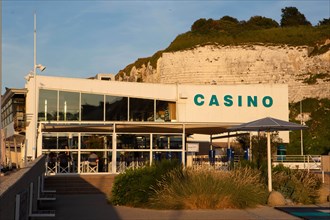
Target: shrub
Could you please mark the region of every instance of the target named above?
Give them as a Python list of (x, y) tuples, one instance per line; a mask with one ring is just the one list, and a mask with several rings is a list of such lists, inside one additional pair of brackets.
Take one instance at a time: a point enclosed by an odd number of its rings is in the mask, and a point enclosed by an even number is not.
[(260, 16), (254, 16), (250, 18), (245, 24), (249, 29), (263, 29), (274, 28), (279, 27), (279, 25), (275, 20), (268, 18)]
[(143, 207), (148, 201), (153, 192), (153, 190), (149, 187), (157, 185), (157, 181), (161, 179), (161, 177), (172, 169), (180, 167), (178, 161), (162, 161), (151, 166), (138, 169), (135, 170), (131, 169), (128, 170), (124, 173), (119, 174), (115, 179), (115, 180), (111, 195), (109, 197), (109, 202), (115, 205), (125, 205), (137, 207)]
[(240, 160), (236, 166), (236, 167), (247, 168), (245, 167), (253, 169), (258, 169), (257, 164), (258, 163), (248, 160)]
[(315, 174), (309, 172), (305, 170), (292, 170), (283, 167), (279, 167), (274, 169), (273, 178), (273, 186), (274, 190), (281, 192), (285, 197), (291, 199), (293, 202), (307, 204), (312, 204), (317, 202), (318, 196), (318, 191), (322, 184), (320, 178)]
[(150, 207), (162, 209), (205, 209), (228, 208), (242, 208), (253, 207), (259, 204), (265, 204), (268, 193), (263, 183), (262, 183), (259, 171), (248, 168), (241, 168), (230, 172), (226, 171), (204, 170), (197, 170), (190, 169), (180, 170), (176, 169), (168, 173), (158, 184), (156, 189), (154, 189), (155, 192), (150, 199)]
[(272, 172), (275, 173), (283, 172), (288, 175), (290, 175), (291, 171), (291, 169), (287, 167), (286, 167), (282, 164), (280, 164), (272, 168)]
[[(290, 121), (294, 122), (297, 117), (300, 113), (300, 103), (302, 106), (302, 111), (309, 114), (309, 120), (304, 123), (309, 127), (308, 131), (303, 131), (304, 142), (304, 146), (309, 146), (304, 148), (304, 153), (307, 155), (327, 155), (330, 151), (330, 138), (329, 134), (330, 124), (330, 99), (326, 98), (325, 99), (308, 98), (301, 101), (303, 102), (290, 103), (290, 116)], [(290, 142), (287, 148), (287, 154), (300, 154), (301, 145), (300, 147), (301, 131), (291, 131), (290, 134)]]

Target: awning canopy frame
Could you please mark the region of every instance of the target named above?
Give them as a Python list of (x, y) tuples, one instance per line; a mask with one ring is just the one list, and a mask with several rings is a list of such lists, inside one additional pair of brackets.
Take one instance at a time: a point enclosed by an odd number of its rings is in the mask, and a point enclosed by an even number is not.
[(92, 122), (40, 122), (41, 132), (107, 132), (113, 132), (114, 128), (115, 128), (116, 133), (175, 133), (198, 134), (212, 135), (216, 134), (220, 134), (228, 131), (228, 129), (238, 123), (212, 123), (208, 122), (202, 123), (190, 123), (168, 122), (104, 122), (100, 123)]

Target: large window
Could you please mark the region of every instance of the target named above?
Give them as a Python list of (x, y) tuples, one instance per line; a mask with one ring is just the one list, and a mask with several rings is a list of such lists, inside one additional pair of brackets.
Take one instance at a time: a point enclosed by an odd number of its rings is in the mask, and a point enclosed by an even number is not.
[(55, 149), (66, 150), (77, 149), (78, 147), (78, 137), (69, 133), (51, 133), (49, 134), (43, 134), (43, 149)]
[(127, 116), (128, 108), (128, 99), (127, 97), (107, 96), (106, 97), (106, 106), (105, 104), (106, 112), (106, 121), (126, 121), (128, 120)]
[(59, 91), (59, 120), (66, 121), (75, 121), (79, 120), (79, 99), (80, 93), (68, 92)]
[(54, 90), (45, 90), (41, 89), (39, 92), (39, 103), (38, 120), (41, 121), (57, 120), (57, 94), (58, 92)]
[(10, 123), (12, 122), (12, 100), (10, 99), (1, 110), (2, 116), (2, 123), (3, 127), (4, 127)]
[(58, 144), (57, 137), (56, 133), (55, 135), (51, 134), (43, 134), (43, 149), (58, 149)]
[(81, 138), (81, 149), (112, 149), (112, 135), (100, 134), (83, 134)]
[[(168, 101), (148, 99), (134, 98), (115, 96), (74, 92), (65, 91), (47, 90), (41, 89), (39, 93), (38, 121), (45, 121), (114, 121), (163, 121), (168, 122), (176, 120), (176, 103)], [(9, 112), (2, 110), (3, 119), (6, 119), (10, 114)]]
[(171, 121), (176, 119), (176, 106), (175, 102), (170, 102), (166, 101), (156, 100), (156, 121)]
[(104, 119), (104, 96), (102, 95), (90, 94), (86, 94), (82, 93), (81, 96), (81, 120), (84, 121), (103, 121)]
[(97, 166), (98, 166), (97, 171), (100, 172), (110, 172), (111, 168), (110, 161), (111, 163), (112, 157), (112, 135), (106, 134), (89, 134), (85, 133), (87, 134), (82, 134), (81, 139), (81, 149), (85, 149), (81, 153), (81, 158), (82, 168), (81, 172), (88, 172), (84, 166), (85, 166), (88, 159), (92, 154), (96, 154), (96, 155), (98, 159)]
[(148, 134), (122, 134), (117, 136), (117, 149), (150, 149), (150, 135)]
[(177, 135), (154, 135), (153, 140), (154, 143), (153, 144), (155, 149), (182, 149), (182, 137)]
[(133, 121), (154, 121), (154, 100), (146, 99), (131, 98), (129, 99), (130, 113), (130, 120)]

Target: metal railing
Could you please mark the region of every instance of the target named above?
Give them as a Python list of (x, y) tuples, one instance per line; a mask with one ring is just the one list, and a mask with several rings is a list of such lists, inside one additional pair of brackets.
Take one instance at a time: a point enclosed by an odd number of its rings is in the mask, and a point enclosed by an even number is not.
[(274, 155), (272, 158), (272, 162), (273, 166), (281, 164), (286, 167), (293, 169), (321, 170), (321, 156), (319, 155)]
[[(321, 170), (321, 155), (272, 155), (272, 165), (275, 166), (281, 164), (286, 167), (293, 169), (298, 169), (317, 170)], [(209, 157), (206, 155), (199, 156), (194, 156), (192, 166), (197, 169), (199, 168), (211, 166), (217, 169), (222, 169), (228, 167), (228, 163), (227, 156), (223, 155), (217, 155), (215, 158), (214, 163), (210, 163)], [(232, 162), (235, 164), (244, 159), (243, 155), (235, 155)]]

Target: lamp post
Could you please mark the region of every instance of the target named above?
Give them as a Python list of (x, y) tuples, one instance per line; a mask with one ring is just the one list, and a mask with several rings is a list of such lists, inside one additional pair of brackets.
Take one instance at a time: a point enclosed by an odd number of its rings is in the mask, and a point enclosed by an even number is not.
[[(303, 120), (302, 105), (302, 100), (300, 100), (300, 116), (301, 122), (300, 120), (301, 124), (302, 126), (303, 124)], [(303, 132), (301, 129), (301, 155), (303, 156), (304, 155), (303, 148)]]
[(39, 69), (40, 71), (44, 71), (46, 68), (46, 67), (40, 64), (36, 64), (36, 23), (36, 12), (34, 12), (34, 63), (33, 67), (34, 85), (34, 129), (33, 127), (34, 133), (34, 140), (35, 142), (33, 148), (34, 152), (33, 157), (36, 158), (37, 156), (37, 144), (38, 130), (37, 126), (38, 116), (38, 111), (37, 92), (37, 77), (36, 70)]

